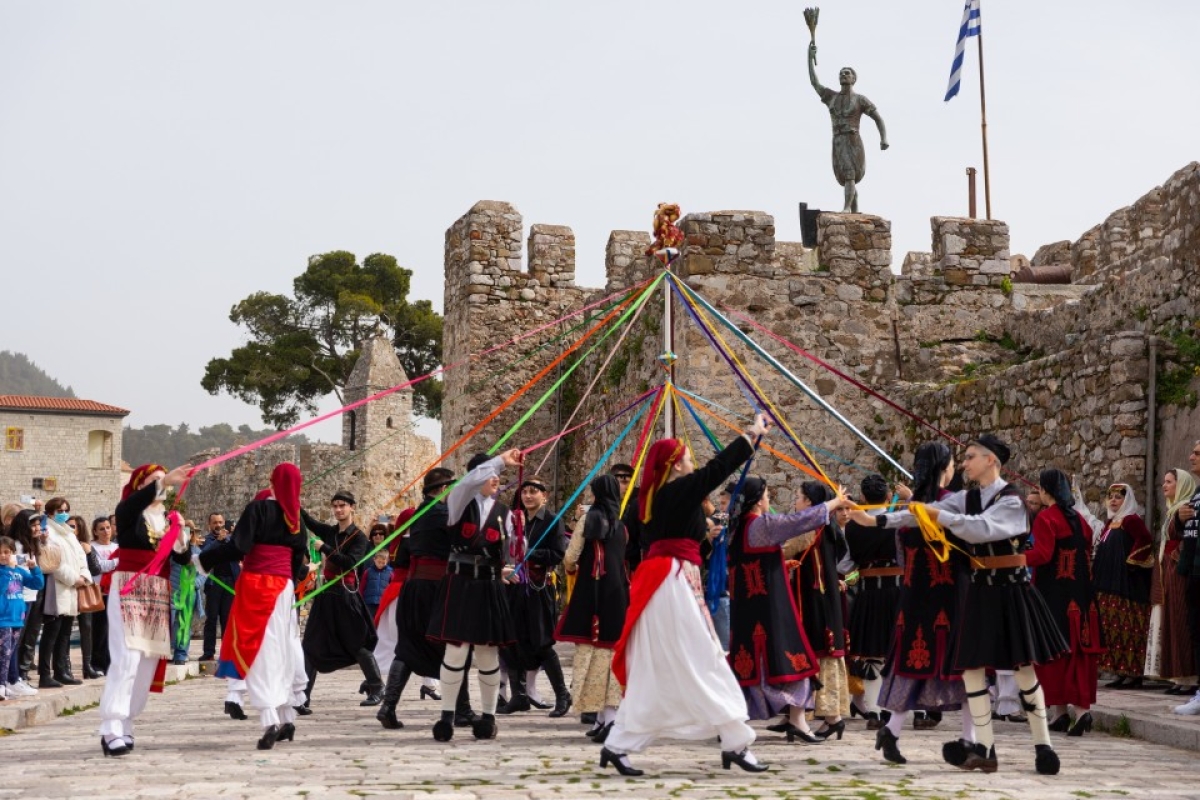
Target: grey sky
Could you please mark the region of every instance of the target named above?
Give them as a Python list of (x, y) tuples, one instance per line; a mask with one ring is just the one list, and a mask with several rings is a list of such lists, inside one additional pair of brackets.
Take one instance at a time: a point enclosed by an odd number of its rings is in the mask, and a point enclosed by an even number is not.
[[(604, 244), (611, 229), (647, 229), (657, 201), (679, 202), (685, 212), (737, 208), (772, 212), (781, 239), (799, 240), (796, 202), (840, 209), (841, 192), (831, 176), (828, 114), (807, 83), (803, 2), (307, 2), (0, 2), (0, 254), (6, 297), (0, 347), (22, 351), (81, 396), (134, 409), (130, 423), (260, 424), (255, 409), (229, 397), (211, 397), (198, 386), (206, 362), (241, 342), (227, 315), (231, 305), (254, 290), (286, 292), (310, 254), (337, 249), (391, 253), (415, 272), (413, 295), (441, 306), (443, 231), (478, 199), (508, 200), (531, 222), (572, 225), (577, 235), (580, 285), (602, 284)], [(1195, 91), (1200, 4), (1164, 1), (1075, 3), (983, 0), (994, 215), (1010, 223), (1015, 253), (1079, 234), (1198, 157)], [(965, 166), (981, 166), (976, 53), (970, 46), (962, 94), (942, 103), (962, 7), (960, 0), (840, 0), (822, 4), (818, 76), (835, 87), (837, 68), (851, 64), (887, 123), (891, 150), (881, 153), (872, 123), (863, 120), (869, 160), (861, 208), (892, 219), (896, 265), (907, 249), (929, 250), (929, 215), (966, 213)]]

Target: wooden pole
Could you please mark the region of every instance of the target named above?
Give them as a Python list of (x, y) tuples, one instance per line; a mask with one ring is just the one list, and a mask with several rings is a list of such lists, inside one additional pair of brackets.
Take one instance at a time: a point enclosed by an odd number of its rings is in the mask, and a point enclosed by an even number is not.
[[(663, 326), (664, 342), (664, 354), (669, 360), (674, 352), (674, 334), (672, 296), (672, 290), (669, 278), (662, 281), (664, 300), (664, 322)], [(664, 396), (664, 438), (674, 438), (675, 424), (673, 403), (670, 398)], [(673, 383), (675, 378), (674, 361), (670, 359), (667, 364), (668, 381)], [(672, 271), (669, 263), (665, 269)]]
[(981, 111), (981, 124), (983, 155), (984, 188), (986, 217), (988, 220), (992, 219), (992, 213), (990, 195), (990, 175), (988, 149), (986, 109), (982, 34), (981, 29), (976, 36), (978, 46)]

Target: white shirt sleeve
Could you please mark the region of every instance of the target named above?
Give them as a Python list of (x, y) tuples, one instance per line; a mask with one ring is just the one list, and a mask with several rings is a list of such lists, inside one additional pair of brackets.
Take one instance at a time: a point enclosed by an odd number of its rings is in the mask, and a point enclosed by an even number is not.
[(979, 515), (951, 512), (942, 512), (939, 516), (938, 523), (965, 541), (972, 543), (982, 543), (1009, 539), (1027, 534), (1029, 529), (1027, 512), (1020, 496), (1013, 495), (999, 499)]
[[(965, 512), (966, 491), (961, 491), (953, 494), (941, 500), (925, 505), (937, 509), (941, 512), (949, 512), (953, 514), (961, 514)], [(883, 527), (888, 528), (900, 528), (915, 527), (917, 524), (915, 519), (909, 511), (903, 510), (879, 515), (886, 520)], [(944, 518), (944, 514), (939, 518)]]
[(451, 491), (446, 500), (448, 511), (448, 525), (454, 525), (459, 521), (469, 504), (474, 500), (479, 488), (488, 480), (501, 474), (505, 465), (502, 457), (498, 456), (468, 472), (462, 479)]

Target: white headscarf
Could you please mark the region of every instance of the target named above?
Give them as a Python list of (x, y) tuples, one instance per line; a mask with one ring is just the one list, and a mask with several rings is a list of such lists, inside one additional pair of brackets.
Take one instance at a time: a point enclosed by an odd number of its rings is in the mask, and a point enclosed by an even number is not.
[(1108, 520), (1120, 519), (1130, 515), (1140, 514), (1141, 509), (1136, 500), (1133, 489), (1130, 485), (1121, 483), (1115, 483), (1108, 486), (1108, 491), (1118, 487), (1123, 487), (1125, 490), (1124, 500), (1122, 504), (1116, 512), (1111, 511), (1107, 502), (1107, 491), (1105, 506)]
[(1169, 537), (1169, 529), (1174, 516), (1182, 506), (1189, 504), (1196, 491), (1196, 481), (1192, 474), (1187, 470), (1177, 468), (1172, 470), (1176, 479), (1176, 490), (1174, 499), (1168, 505), (1164, 516), (1164, 520), (1161, 530), (1161, 540), (1164, 544)]

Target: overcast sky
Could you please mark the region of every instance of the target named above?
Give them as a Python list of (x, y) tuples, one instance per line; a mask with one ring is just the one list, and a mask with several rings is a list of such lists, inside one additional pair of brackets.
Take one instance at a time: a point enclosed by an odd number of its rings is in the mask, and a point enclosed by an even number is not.
[[(441, 305), (444, 230), (479, 199), (509, 200), (533, 223), (566, 224), (576, 231), (581, 286), (603, 283), (603, 250), (610, 229), (647, 229), (656, 202), (673, 200), (689, 211), (755, 208), (775, 215), (779, 239), (800, 240), (796, 203), (838, 210), (842, 195), (831, 174), (829, 115), (808, 85), (802, 3), (764, 2), (349, 2), (19, 2), (0, 0), (0, 250), (6, 310), (0, 317), (0, 348), (22, 351), (83, 397), (131, 408), (130, 423), (260, 424), (256, 409), (228, 396), (211, 397), (198, 385), (207, 362), (243, 341), (227, 311), (253, 291), (287, 292), (311, 254), (338, 249), (391, 253), (415, 273), (412, 295)], [(1011, 225), (1014, 252), (1032, 253), (1042, 243), (1073, 238), (1200, 156), (1197, 102), (1199, 3), (1164, 0), (1068, 2), (982, 0), (994, 214)], [(891, 150), (880, 153), (873, 124), (863, 121), (869, 163), (860, 208), (892, 219), (896, 268), (907, 250), (928, 250), (930, 215), (966, 215), (966, 166), (981, 167), (977, 56), (971, 44), (961, 96), (943, 103), (962, 7), (960, 0), (829, 0), (820, 10), (818, 75), (834, 87), (838, 67), (851, 64), (887, 124)]]

